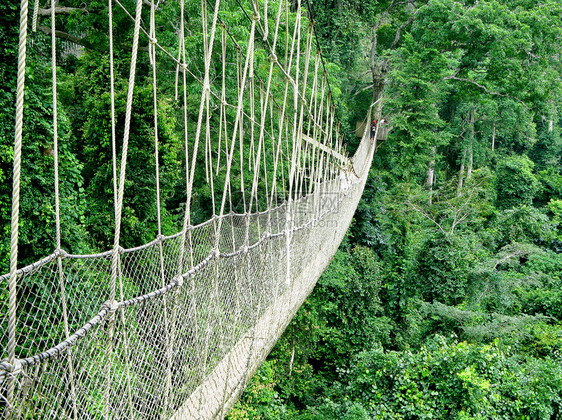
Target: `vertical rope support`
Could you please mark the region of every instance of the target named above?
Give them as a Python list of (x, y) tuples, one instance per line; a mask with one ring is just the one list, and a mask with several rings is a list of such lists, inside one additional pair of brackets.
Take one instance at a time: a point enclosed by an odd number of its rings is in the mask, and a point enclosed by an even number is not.
[[(289, 123), (288, 118), (283, 121), (284, 125), (284, 137), (282, 138), (283, 144), (285, 147), (285, 158), (281, 158), (281, 174), (282, 174), (281, 178), (283, 189), (283, 194), (282, 199), (284, 202), (288, 201), (288, 180), (287, 182), (288, 177), (288, 173), (290, 169), (288, 163), (286, 165), (285, 162), (290, 154), (289, 151)], [(281, 152), (281, 157), (283, 154), (283, 149)]]
[[(53, 138), (54, 172), (55, 204), (55, 230), (57, 257), (57, 268), (62, 305), (64, 329), (66, 340), (70, 336), (68, 320), (68, 314), (65, 285), (65, 278), (62, 264), (61, 245), (60, 199), (59, 176), (58, 134), (57, 85), (56, 52), (56, 17), (55, 8), (56, 4), (55, 0), (51, 0), (51, 45), (52, 53), (51, 57), (52, 65), (52, 96), (53, 118)], [(68, 347), (66, 351), (68, 359), (68, 365), (70, 381), (70, 389), (74, 419), (78, 418), (76, 391), (71, 347)], [(36, 18), (34, 15), (34, 23), (36, 26)]]
[(201, 135), (204, 111), (207, 104), (210, 93), (210, 70), (211, 60), (214, 44), (220, 4), (220, 0), (216, 0), (210, 34), (207, 36), (207, 17), (206, 0), (201, 0), (202, 14), (203, 35), (204, 37), (208, 37), (209, 41), (205, 43), (204, 51), (205, 55), (205, 71), (202, 92), (201, 96), (193, 150), (190, 171), (187, 188), (187, 199), (186, 212), (190, 212), (191, 207), (192, 189), (194, 179), (196, 159)]
[(32, 20), (32, 31), (35, 32), (36, 32), (37, 28), (37, 24), (39, 8), (39, 0), (35, 0), (34, 4)]
[(185, 41), (184, 43), (185, 33), (185, 25), (184, 21), (185, 5), (185, 0), (180, 0), (180, 46), (183, 89), (183, 108), (184, 138), (185, 159), (186, 194), (186, 204), (182, 229), (182, 238), (180, 244), (180, 249), (178, 261), (178, 268), (177, 275), (181, 275), (184, 271), (184, 266), (185, 260), (184, 256), (185, 252), (185, 247), (189, 230), (189, 239), (191, 244), (191, 232), (188, 227), (190, 223), (190, 213), (189, 176), (190, 172), (188, 134), (187, 96), (186, 62)]
[[(8, 348), (8, 363), (15, 367), (16, 361), (16, 335), (17, 287), (17, 272), (18, 250), (20, 194), (21, 160), (21, 156), (23, 125), (24, 97), (26, 58), (27, 28), (28, 22), (28, 0), (21, 0), (20, 7), (20, 16), (17, 83), (16, 100), (16, 113), (14, 147), (13, 173), (11, 227), (10, 252), (10, 274), (8, 284), (9, 291)], [(13, 410), (13, 398), (15, 387), (15, 376), (9, 376), (7, 383), (7, 393), (8, 417)]]
[[(270, 95), (273, 72), (273, 68), (277, 59), (274, 55), (270, 56), (270, 63), (265, 95), (265, 106), (263, 106), (261, 111), (260, 128), (258, 151), (258, 157), (256, 161), (260, 162), (259, 155), (264, 146), (265, 122), (267, 114), (266, 110), (269, 102), (268, 99)], [(271, 49), (273, 55), (274, 54), (277, 43), (281, 14), (283, 2), (279, 2), (279, 6), (276, 19), (272, 48)], [(255, 192), (257, 195), (257, 185), (259, 178), (259, 170), (255, 170), (254, 176), (251, 200), (252, 202)], [(264, 11), (265, 16), (266, 28), (268, 19), (267, 12), (267, 0), (265, 0)], [(267, 176), (265, 177), (266, 183), (266, 189), (267, 187)], [(266, 200), (268, 197), (267, 190), (266, 192)], [(264, 164), (265, 162), (265, 152), (264, 154)], [(267, 38), (266, 34), (263, 38)]]
[[(306, 161), (309, 147), (309, 143), (306, 144), (304, 158), (301, 159), (302, 151), (300, 146), (302, 142), (303, 126), (304, 121), (305, 105), (304, 101), (301, 101), (297, 133), (299, 137), (297, 153), (299, 163), (302, 159), (302, 166), (298, 165), (302, 168), (297, 175), (299, 176), (298, 189), (298, 198), (302, 197), (302, 189), (305, 173), (307, 168), (306, 165)], [(305, 61), (302, 86), (303, 86), (303, 93), (306, 93), (310, 60), (312, 39), (312, 27), (309, 26), (307, 32), (307, 38), (305, 48)]]
[[(117, 157), (115, 117), (114, 65), (113, 28), (113, 10), (112, 6), (113, 0), (108, 0), (108, 25), (109, 45), (110, 67), (110, 96), (111, 118), (111, 129), (112, 161), (113, 189), (114, 196), (114, 217), (117, 218)], [(129, 340), (126, 328), (123, 335), (125, 352), (126, 382), (127, 401), (129, 412), (129, 417), (133, 418), (133, 406), (131, 384), (129, 348)], [(120, 300), (124, 300), (122, 276), (121, 261), (119, 260), (118, 272), (120, 295)], [(126, 325), (125, 320), (125, 308), (121, 307), (119, 310), (122, 325)]]
[[(204, 62), (207, 62), (208, 52), (209, 52), (208, 45), (208, 40), (207, 36), (208, 32), (208, 24), (207, 20), (208, 18), (207, 5), (206, 1), (201, 1), (202, 19), (201, 17), (202, 28), (203, 52)], [(205, 118), (205, 149), (204, 153), (205, 161), (205, 179), (207, 183), (210, 183), (209, 176), (210, 150), (209, 138), (208, 134), (207, 125), (207, 118)], [(205, 115), (208, 116), (208, 99), (209, 95), (205, 95)], [(203, 90), (206, 88), (203, 86)]]
[[(278, 125), (279, 129), (277, 139), (277, 148), (274, 161), (274, 170), (271, 193), (270, 206), (273, 204), (273, 200), (277, 201), (276, 195), (277, 187), (277, 175), (279, 158), (282, 153), (282, 144), (284, 123), (288, 94), (288, 80), (286, 80), (284, 94), (283, 104), (279, 113)], [(281, 16), (284, 5), (286, 10), (288, 7), (284, 1), (280, 1), (276, 21), (276, 25), (274, 38), (273, 51), (275, 51), (275, 48), (278, 37), (278, 33), (281, 20)], [(274, 65), (281, 66), (276, 55), (273, 55), (270, 59)], [(283, 162), (281, 159), (281, 171), (282, 177), (284, 177)], [(284, 178), (283, 179), (282, 186), (283, 194), (285, 191)], [(272, 73), (272, 69), (270, 66), (270, 74)], [(290, 30), (287, 26), (286, 31)]]
[[(120, 166), (116, 208), (115, 209), (115, 224), (114, 245), (112, 255), (110, 294), (109, 299), (112, 304), (115, 302), (117, 278), (119, 274), (120, 256), (120, 233), (124, 191), (128, 146), (132, 114), (132, 106), (134, 90), (137, 59), (141, 18), (142, 12), (142, 0), (137, 0), (136, 7), (132, 50), (126, 106), (125, 124), (124, 129), (122, 150)], [(103, 415), (104, 419), (109, 419), (112, 361), (112, 357), (114, 341), (114, 311), (112, 310), (109, 315), (108, 320), (108, 335), (107, 358), (105, 368), (105, 374), (106, 380), (103, 399)]]
[[(190, 212), (191, 201), (195, 170), (196, 159), (201, 135), (203, 120), (203, 116), (207, 115), (205, 111), (209, 107), (210, 84), (210, 73), (211, 59), (214, 45), (220, 5), (220, 0), (216, 0), (214, 8), (213, 17), (210, 33), (209, 34), (207, 21), (208, 17), (206, 0), (201, 0), (201, 8), (203, 37), (205, 38), (204, 47), (205, 72), (197, 122), (192, 159), (188, 184), (186, 211)], [(218, 242), (220, 227), (215, 232), (215, 239), (214, 250), (218, 249)], [(192, 291), (195, 292), (195, 283), (193, 277), (191, 277)], [(207, 342), (204, 353), (208, 351), (208, 339)], [(203, 365), (205, 366), (207, 357), (204, 357), (204, 361)], [(206, 119), (206, 128), (210, 122)], [(207, 128), (205, 134), (207, 137)], [(199, 371), (203, 372), (205, 368)]]
[[(244, 98), (244, 94), (246, 86), (246, 79), (242, 79), (242, 74), (247, 70), (242, 69), (241, 58), (238, 62), (239, 66), (240, 82), (238, 86), (239, 92), (241, 93), (242, 97), (241, 101), (238, 105), (242, 107), (238, 121), (238, 125), (239, 151), (240, 159), (239, 157), (240, 169), (240, 190), (242, 197), (244, 213), (248, 212), (247, 211), (247, 206), (245, 190), (244, 165), (244, 153), (243, 146), (244, 128), (243, 130), (244, 122), (244, 106), (243, 102)], [(252, 48), (254, 47), (252, 44)]]
[[(263, 11), (264, 17), (264, 21), (263, 40), (265, 41), (267, 40), (269, 33), (269, 27), (268, 8), (268, 0), (264, 0), (264, 13)], [(274, 51), (274, 47), (272, 50)]]
[[(267, 147), (264, 141), (263, 146), (263, 162), (264, 172), (265, 190), (265, 194), (263, 202), (267, 210), (271, 210), (268, 206), (269, 196), (269, 190), (270, 186), (268, 176), (269, 176), (269, 172), (267, 164)], [(262, 92), (264, 104), (263, 110), (262, 112), (267, 115), (269, 112), (270, 118), (273, 112), (273, 100), (267, 96), (263, 95), (263, 85), (259, 88)], [(268, 211), (268, 220), (271, 216), (271, 211)], [(273, 143), (271, 145), (271, 151), (273, 148)], [(264, 132), (265, 130), (265, 120), (264, 122)], [(270, 139), (273, 142), (274, 138)], [(271, 122), (271, 118), (268, 120)], [(270, 132), (273, 134), (273, 131)]]
[[(255, 84), (254, 63), (255, 59), (254, 55), (255, 47), (255, 39), (253, 39), (254, 45), (252, 48), (252, 56), (250, 60), (248, 79), (249, 85), (250, 107), (250, 152), (249, 154), (250, 158), (255, 155), (254, 145), (255, 135)], [(248, 212), (245, 217), (246, 221), (245, 243), (245, 247), (249, 246), (249, 233), (250, 217), (249, 215), (252, 211), (252, 199), (250, 198), (249, 206), (247, 210)], [(256, 4), (252, 1), (253, 8), (252, 19), (259, 23), (260, 16), (259, 13), (259, 9)], [(251, 172), (252, 169), (251, 158), (248, 167)], [(253, 191), (253, 184), (251, 184), (251, 191)], [(242, 147), (242, 134), (240, 137)], [(255, 165), (253, 170), (256, 171)], [(243, 160), (241, 153), (241, 161)]]
[[(205, 72), (200, 105), (196, 130), (194, 149), (192, 159), (191, 173), (194, 173), (196, 162), (196, 157), (201, 135), (203, 120), (203, 116), (206, 115), (208, 98), (210, 91), (209, 69), (211, 57), (210, 52), (208, 24), (208, 13), (206, 0), (201, 0), (201, 18), (203, 42), (203, 54), (205, 66)], [(205, 324), (204, 334), (200, 335), (205, 337), (202, 352), (200, 346), (195, 351), (202, 356), (198, 365), (198, 375), (197, 380), (203, 383), (204, 375), (206, 374), (208, 357), (210, 334), (211, 329), (208, 324)], [(207, 130), (205, 130), (205, 160), (206, 180), (208, 183), (208, 157)], [(190, 203), (194, 179), (190, 173), (188, 194), (190, 198), (188, 200)], [(196, 304), (195, 295), (196, 285), (194, 277), (192, 275), (192, 301)], [(203, 398), (203, 394), (201, 393), (198, 404), (198, 413), (201, 414), (201, 411), (204, 406)], [(198, 329), (199, 325), (197, 318), (198, 313), (194, 309), (193, 316)], [(214, 34), (210, 42), (214, 43)], [(196, 347), (201, 344), (196, 340)], [(217, 237), (215, 227), (215, 239)], [(207, 120), (205, 119), (205, 127)], [(214, 288), (212, 293), (214, 295)]]
[[(319, 115), (320, 123), (314, 122), (313, 129), (312, 138), (318, 141), (318, 137), (322, 135), (322, 105), (318, 109), (318, 75), (319, 65), (318, 54), (315, 55), (315, 65), (313, 85), (312, 93), (314, 100), (314, 114), (315, 118)], [(315, 149), (312, 156), (311, 168), (312, 168), (308, 193), (312, 193), (316, 191), (316, 178), (318, 170), (317, 160), (318, 161), (320, 154), (319, 147)], [(321, 103), (323, 103), (323, 92), (321, 95)], [(315, 202), (317, 198), (315, 194)]]
[[(324, 172), (322, 176), (325, 181), (323, 185), (327, 185), (332, 180), (331, 176), (331, 172), (332, 166), (329, 159), (330, 156), (326, 156), (324, 168)], [(334, 125), (335, 117), (335, 106), (332, 105), (330, 113), (330, 128), (329, 133), (330, 133), (328, 137), (330, 148), (333, 142)]]
[[(152, 72), (153, 92), (154, 132), (155, 177), (156, 179), (156, 194), (158, 242), (160, 275), (162, 288), (166, 285), (162, 237), (161, 208), (160, 181), (159, 158), (158, 119), (157, 82), (156, 49), (155, 7), (154, 0), (150, 1), (150, 33), (149, 52)], [(172, 379), (172, 374), (171, 370), (172, 366), (172, 345), (170, 339), (170, 333), (168, 317), (167, 299), (165, 295), (162, 299), (165, 335), (166, 357), (167, 362), (166, 369), (164, 405), (164, 413), (170, 408), (170, 402)]]
[[(190, 170), (189, 155), (188, 132), (187, 97), (186, 57), (185, 42), (185, 0), (180, 0), (180, 47), (182, 74), (183, 92), (183, 112), (184, 134), (185, 164), (186, 196), (186, 202), (178, 260), (176, 276), (181, 276), (185, 272), (186, 260), (186, 243), (188, 243), (189, 249), (189, 267), (193, 267), (194, 263), (193, 254), (193, 248), (190, 211)], [(188, 314), (193, 319), (196, 313), (195, 282), (193, 276), (189, 276), (189, 289)], [(180, 288), (177, 288), (174, 294), (174, 298), (172, 310), (172, 319), (174, 336), (171, 341), (175, 343), (175, 334), (177, 322), (177, 316)], [(192, 320), (193, 330), (193, 335), (196, 339), (199, 335), (199, 331), (196, 319), (194, 323)]]
[(286, 286), (291, 285), (291, 266), (290, 249), (293, 233), (293, 227), (294, 223), (293, 216), (293, 189), (297, 160), (297, 150), (300, 146), (301, 135), (297, 131), (299, 91), (298, 87), (300, 59), (300, 25), (301, 19), (300, 0), (297, 0), (297, 6), (295, 26), (291, 52), (291, 57), (289, 60), (289, 72), (290, 72), (292, 56), (296, 49), (296, 54), (295, 75), (293, 87), (293, 108), (294, 112), (293, 123), (291, 163), (290, 171), (288, 179), (289, 186), (287, 207), (287, 211), (286, 242), (285, 252), (286, 254)]
[[(256, 153), (255, 148), (255, 92), (254, 67), (252, 63), (249, 73), (250, 73), (248, 91), (249, 89), (250, 109), (250, 149), (248, 155), (248, 171), (250, 172), (255, 171), (255, 157)], [(250, 209), (252, 204), (250, 198)]]
[(111, 133), (112, 155), (113, 193), (114, 191), (114, 218), (117, 214), (116, 205), (117, 207), (117, 157), (116, 144), (115, 111), (114, 69), (114, 59), (113, 36), (113, 10), (112, 6), (113, 0), (108, 0), (108, 8), (109, 44), (110, 66), (110, 96), (111, 118)]
[(216, 174), (218, 177), (219, 173), (221, 155), (223, 128), (224, 125), (225, 141), (225, 149), (227, 150), (227, 134), (226, 107), (225, 109), (226, 103), (226, 26), (221, 23), (221, 39), (222, 55), (221, 53), (222, 61), (221, 94), (221, 99), (219, 121), (217, 156)]
[[(241, 126), (241, 117), (243, 109), (243, 105), (244, 87), (246, 83), (248, 70), (250, 65), (250, 60), (254, 60), (254, 43), (256, 24), (259, 19), (259, 15), (254, 15), (252, 19), (248, 44), (246, 58), (238, 94), (238, 103), (236, 113), (236, 117), (234, 125), (230, 150), (227, 157), (227, 166), (219, 216), (221, 216), (219, 220), (219, 231), (222, 223), (226, 200), (230, 185), (230, 178), (232, 163), (236, 141), (236, 137), (238, 133), (239, 125)], [(242, 155), (240, 157), (240, 161), (244, 161)]]
[[(269, 208), (272, 208), (274, 203), (277, 204), (277, 176), (279, 164), (279, 157), (281, 152), (282, 146), (282, 137), (278, 135), (277, 138), (273, 137), (274, 146), (275, 148), (274, 152), (273, 165), (273, 172), (272, 177), (271, 190), (269, 200)], [(273, 114), (271, 117), (272, 134), (274, 132), (273, 121)], [(282, 128), (282, 122), (279, 122), (279, 127)], [(277, 143), (275, 146), (275, 142)]]

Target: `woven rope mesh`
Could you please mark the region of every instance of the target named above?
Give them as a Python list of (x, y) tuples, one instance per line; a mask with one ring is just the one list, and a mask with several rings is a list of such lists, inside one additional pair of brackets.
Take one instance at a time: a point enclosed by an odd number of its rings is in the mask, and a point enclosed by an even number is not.
[[(186, 110), (195, 114), (180, 132), (200, 133), (187, 143), (187, 182), (184, 228), (169, 236), (155, 235), (154, 241), (125, 249), (120, 246), (96, 254), (76, 255), (59, 250), (33, 264), (17, 271), (17, 308), (8, 307), (9, 274), (0, 277), (0, 349), (3, 361), (0, 365), (0, 411), (5, 417), (44, 419), (160, 419), (219, 418), (225, 415), (315, 284), (343, 238), (362, 193), (374, 149), (368, 137), (363, 139), (353, 159), (342, 156), (325, 74), (320, 74), (319, 54), (311, 50), (312, 33), (304, 12), (283, 2), (217, 3), (198, 10), (192, 4), (185, 10), (175, 2), (161, 2), (156, 16), (196, 13), (198, 24), (203, 23), (203, 35), (182, 41), (167, 39), (156, 42), (162, 69), (157, 77), (176, 72), (181, 83), (183, 67), (201, 99), (201, 108)], [(201, 224), (191, 225), (192, 213), (201, 215), (191, 197), (200, 190), (211, 191), (214, 212)], [(189, 66), (191, 60), (176, 59), (186, 44), (203, 40), (208, 44), (200, 52), (210, 64), (204, 69)], [(244, 9), (239, 22), (245, 29), (227, 27), (219, 18), (237, 7)], [(11, 356), (8, 344), (10, 311), (15, 311), (15, 351)], [(222, 65), (237, 82), (237, 91), (226, 93), (221, 86), (225, 76)], [(250, 15), (255, 17), (262, 12), (260, 24), (248, 32)], [(207, 174), (196, 179), (188, 174), (193, 165)], [(175, 101), (173, 92), (159, 92), (160, 101)], [(124, 6), (118, 12), (134, 20), (134, 11)], [(278, 40), (271, 33), (276, 25), (285, 28)], [(269, 20), (270, 36), (264, 36), (263, 19)], [(131, 34), (123, 34), (122, 43), (131, 42)], [(121, 231), (124, 243), (129, 243), (126, 229)], [(179, 82), (178, 109), (183, 107)], [(148, 22), (148, 9), (143, 11), (143, 22)], [(210, 34), (215, 24), (218, 28), (213, 39)], [(154, 29), (141, 26), (147, 34)], [(213, 82), (205, 89), (206, 79)]]
[[(221, 227), (221, 256), (206, 260), (214, 235), (213, 222), (192, 229), (193, 247), (184, 251), (201, 269), (187, 278), (181, 288), (175, 288), (152, 298), (137, 301), (114, 312), (115, 333), (112, 355), (106, 354), (108, 322), (105, 318), (76, 344), (47, 361), (26, 367), (16, 377), (17, 416), (21, 418), (73, 418), (76, 409), (79, 418), (102, 418), (107, 364), (111, 369), (109, 401), (113, 418), (154, 418), (162, 416), (177, 418), (210, 418), (224, 412), (273, 345), (308, 293), (335, 251), (348, 226), (362, 191), (364, 178), (358, 180), (345, 191), (327, 185), (331, 193), (326, 200), (324, 195), (310, 196), (292, 203), (298, 223), (292, 230), (281, 231), (283, 235), (258, 238), (256, 233), (246, 249), (242, 240), (249, 230), (257, 231), (259, 227), (277, 233), (278, 223), (267, 224), (268, 214), (239, 216), (227, 214)], [(69, 327), (75, 331), (95, 315), (108, 295), (109, 261), (107, 255), (85, 259), (65, 258), (63, 266), (70, 310)], [(158, 244), (123, 254), (119, 300), (124, 301), (156, 291), (170, 283), (176, 274), (180, 236), (162, 241), (164, 273), (160, 271)], [(21, 354), (34, 355), (65, 340), (61, 326), (60, 302), (61, 296), (56, 287), (33, 291), (30, 286), (25, 308), (19, 311), (19, 324), (31, 327), (19, 329)], [(23, 288), (37, 278), (46, 284), (56, 284), (56, 263), (49, 261), (19, 277)], [(80, 300), (80, 289), (93, 287), (99, 297), (97, 301)], [(290, 277), (287, 283), (286, 235), (291, 235), (289, 251)], [(281, 209), (273, 209), (270, 221), (282, 218)], [(310, 211), (314, 200), (319, 201), (316, 212)]]

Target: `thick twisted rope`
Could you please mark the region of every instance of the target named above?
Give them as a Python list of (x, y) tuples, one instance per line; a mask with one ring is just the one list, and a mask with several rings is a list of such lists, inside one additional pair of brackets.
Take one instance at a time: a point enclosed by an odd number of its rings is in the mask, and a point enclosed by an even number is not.
[[(114, 244), (112, 258), (110, 288), (110, 294), (109, 299), (112, 303), (115, 300), (117, 279), (119, 274), (120, 256), (119, 252), (120, 246), (120, 236), (123, 202), (125, 178), (132, 111), (132, 106), (134, 90), (141, 17), (142, 13), (142, 0), (137, 0), (135, 15), (135, 20), (128, 89), (126, 105), (125, 123), (119, 175), (119, 180), (117, 196), (117, 203), (115, 209), (115, 225)], [(114, 325), (113, 324), (113, 312), (111, 312), (109, 319), (109, 329), (106, 367), (105, 370), (106, 382), (104, 392), (104, 405), (103, 410), (104, 418), (108, 418), (110, 405), (109, 398), (111, 383), (111, 375)]]
[[(57, 267), (62, 306), (65, 337), (67, 340), (70, 335), (68, 317), (67, 299), (66, 295), (64, 270), (62, 265), (61, 246), (60, 196), (59, 179), (58, 128), (58, 120), (57, 79), (56, 52), (56, 17), (55, 8), (56, 4), (55, 0), (51, 0), (51, 41), (52, 85), (53, 128), (54, 179), (55, 197), (55, 231), (56, 251), (58, 251), (57, 262)], [(72, 410), (74, 419), (78, 419), (78, 414), (74, 373), (74, 365), (72, 359), (72, 350), (67, 348), (69, 376), (72, 405)], [(34, 12), (34, 20), (33, 24), (35, 28), (37, 18)], [(37, 1), (35, 5), (37, 8)]]
[[(27, 28), (28, 20), (28, 0), (21, 0), (20, 9), (20, 16), (17, 83), (16, 100), (16, 113), (13, 170), (12, 204), (11, 223), (10, 256), (10, 275), (8, 283), (9, 289), (9, 303), (8, 338), (8, 362), (14, 367), (16, 360), (16, 322), (17, 300), (17, 273), (18, 251), (19, 218), (20, 198), (21, 156), (23, 124), (24, 98), (26, 59)], [(15, 386), (14, 377), (8, 381), (7, 388), (7, 402), (10, 410), (12, 409), (13, 397)]]

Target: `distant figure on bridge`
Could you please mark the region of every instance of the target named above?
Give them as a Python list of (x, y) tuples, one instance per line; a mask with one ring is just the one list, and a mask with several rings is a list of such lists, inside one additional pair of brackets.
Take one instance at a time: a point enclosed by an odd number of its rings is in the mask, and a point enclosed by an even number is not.
[(376, 133), (377, 121), (374, 119), (371, 124), (370, 138), (372, 142), (373, 139), (374, 141), (375, 133)]

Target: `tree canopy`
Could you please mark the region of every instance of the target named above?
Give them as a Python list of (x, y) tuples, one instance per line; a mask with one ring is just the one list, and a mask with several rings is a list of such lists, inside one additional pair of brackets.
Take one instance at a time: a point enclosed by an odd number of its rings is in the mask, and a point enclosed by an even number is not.
[(387, 139), (379, 144), (365, 192), (348, 235), (325, 274), (229, 417), (233, 419), (423, 419), (548, 419), (561, 418), (560, 353), (562, 326), (559, 311), (559, 275), (562, 204), (561, 171), (562, 80), (561, 75), (562, 5), (561, 1), (443, 0), (380, 1), (310, 1), (312, 13), (326, 56), (342, 66), (350, 125), (365, 117), (361, 113), (373, 104), (376, 119), (386, 118), (392, 128)]

